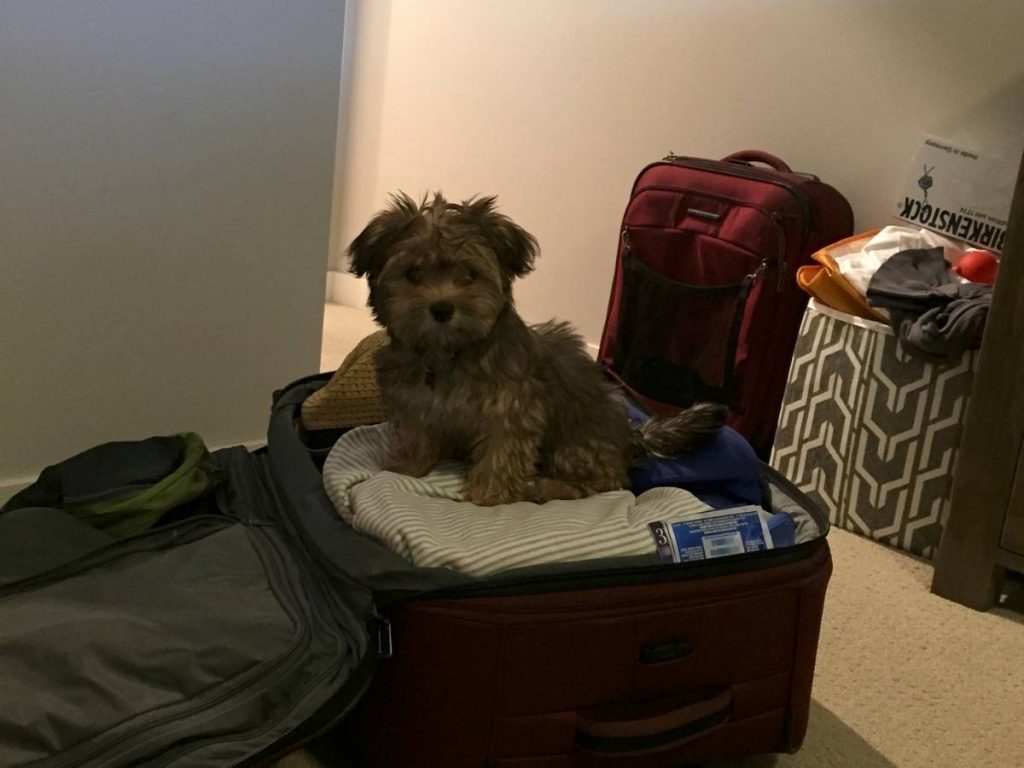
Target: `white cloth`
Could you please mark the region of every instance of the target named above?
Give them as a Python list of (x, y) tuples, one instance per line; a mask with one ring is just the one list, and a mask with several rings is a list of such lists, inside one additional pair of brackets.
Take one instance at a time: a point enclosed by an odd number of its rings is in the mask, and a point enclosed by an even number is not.
[(443, 463), (421, 479), (382, 471), (392, 430), (387, 424), (358, 428), (344, 434), (330, 452), (323, 469), (324, 487), (342, 518), (359, 531), (375, 539), (420, 567), (443, 566), (477, 577), (526, 566), (618, 556), (654, 554), (654, 542), (647, 523), (671, 520), (712, 509), (687, 491), (666, 487), (652, 488), (638, 497), (625, 490), (605, 493), (576, 501), (552, 501), (542, 505), (526, 502), (483, 508), (462, 500), (461, 488), (465, 475), (465, 464)]
[(834, 257), (842, 274), (862, 295), (866, 295), (868, 286), (875, 272), (892, 256), (904, 250), (943, 247), (946, 260), (953, 266), (963, 257), (965, 249), (960, 243), (928, 230), (893, 225), (885, 227), (863, 245), (859, 251)]

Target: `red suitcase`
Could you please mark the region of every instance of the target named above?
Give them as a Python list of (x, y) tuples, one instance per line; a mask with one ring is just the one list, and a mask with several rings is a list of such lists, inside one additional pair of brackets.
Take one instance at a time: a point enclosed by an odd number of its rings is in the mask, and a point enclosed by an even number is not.
[(342, 728), (315, 746), (313, 752), (330, 766), (343, 754), (354, 768), (586, 768), (674, 768), (697, 761), (798, 750), (805, 735), (823, 602), (832, 564), (827, 544), (824, 538), (766, 558), (743, 556), (694, 568), (605, 577), (605, 587), (594, 574), (574, 587), (565, 580), (550, 594), (537, 584), (483, 597), (435, 597), (390, 610), (394, 656), (380, 661), (372, 687)]
[(796, 272), (818, 248), (851, 235), (854, 219), (849, 204), (836, 190), (811, 175), (794, 173), (782, 160), (760, 151), (743, 151), (717, 161), (671, 156), (644, 168), (635, 181), (623, 219), (616, 267), (599, 357), (609, 374), (652, 411), (671, 412), (701, 399), (728, 403), (732, 410), (730, 424), (746, 436), (763, 459), (770, 451), (791, 357), (807, 297), (794, 281)]

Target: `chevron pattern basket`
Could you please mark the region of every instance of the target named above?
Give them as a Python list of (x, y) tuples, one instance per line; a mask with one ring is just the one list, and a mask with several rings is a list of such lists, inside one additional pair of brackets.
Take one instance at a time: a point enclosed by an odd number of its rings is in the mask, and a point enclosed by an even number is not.
[(934, 555), (948, 511), (952, 475), (978, 354), (970, 351), (956, 365), (940, 366), (924, 363), (904, 353), (888, 325), (852, 317), (812, 301), (804, 316), (790, 371), (770, 463), (828, 510), (832, 524), (928, 558)]

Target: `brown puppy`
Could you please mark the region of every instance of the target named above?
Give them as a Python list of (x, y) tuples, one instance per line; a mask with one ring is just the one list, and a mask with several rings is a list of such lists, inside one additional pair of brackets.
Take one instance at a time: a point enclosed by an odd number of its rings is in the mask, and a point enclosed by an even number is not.
[(490, 505), (526, 500), (573, 499), (624, 487), (630, 464), (646, 454), (677, 455), (709, 439), (725, 421), (725, 407), (703, 403), (673, 417), (649, 422), (641, 429), (631, 428), (622, 399), (587, 353), (583, 341), (565, 322), (528, 327), (513, 309), (511, 282), (532, 269), (537, 246), (534, 238), (494, 208), (494, 198), (475, 199), (456, 205), (439, 195), (419, 203), (399, 193), (388, 208), (376, 215), (349, 248), (352, 273), (369, 278), (369, 305), (391, 341), (377, 353), (379, 386), (394, 430), (389, 470), (420, 477), (442, 459), (465, 459), (471, 463), (464, 494), (471, 503)]

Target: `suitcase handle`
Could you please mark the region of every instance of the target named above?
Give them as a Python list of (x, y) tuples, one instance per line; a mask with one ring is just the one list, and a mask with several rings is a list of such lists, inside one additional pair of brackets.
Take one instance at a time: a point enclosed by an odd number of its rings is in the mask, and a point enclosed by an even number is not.
[(731, 154), (723, 158), (723, 162), (731, 162), (741, 164), (748, 164), (754, 162), (759, 162), (767, 165), (777, 171), (788, 173), (792, 173), (791, 167), (779, 158), (766, 152), (758, 150), (743, 150)]
[(618, 705), (577, 713), (576, 746), (585, 751), (604, 755), (628, 757), (638, 754), (670, 749), (714, 730), (727, 722), (732, 711), (733, 697), (730, 688), (693, 693), (683, 699), (628, 705)]

